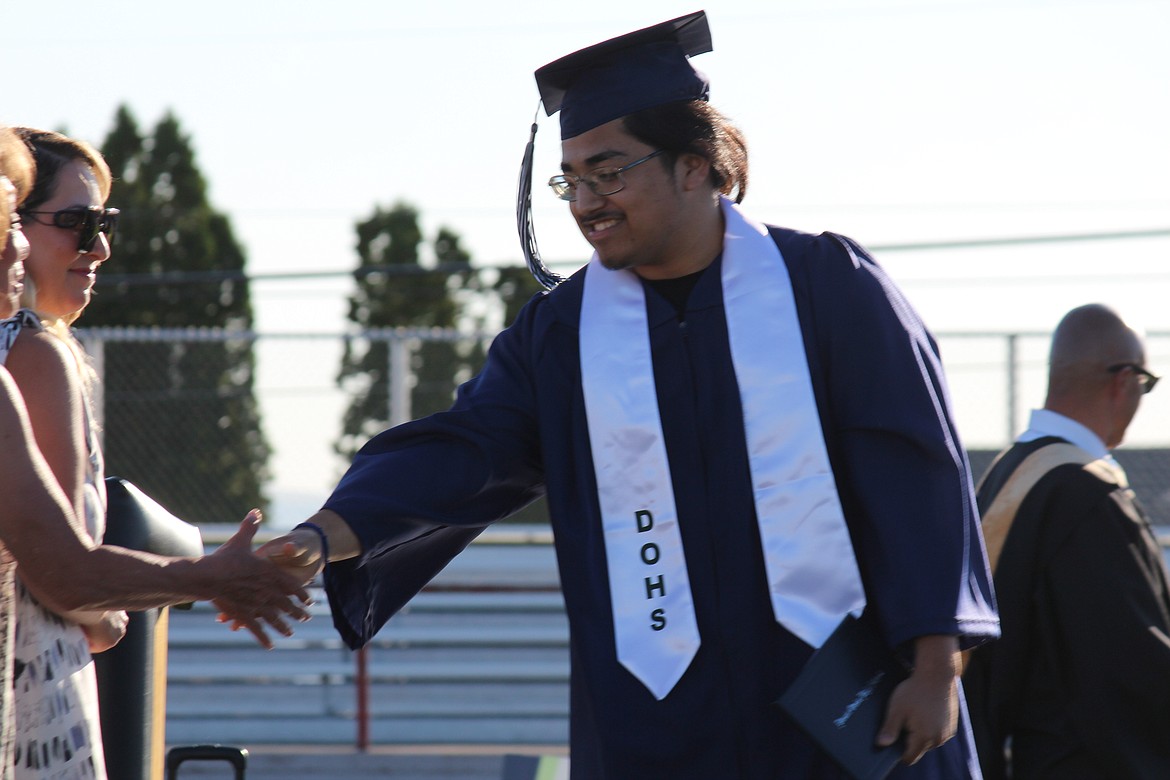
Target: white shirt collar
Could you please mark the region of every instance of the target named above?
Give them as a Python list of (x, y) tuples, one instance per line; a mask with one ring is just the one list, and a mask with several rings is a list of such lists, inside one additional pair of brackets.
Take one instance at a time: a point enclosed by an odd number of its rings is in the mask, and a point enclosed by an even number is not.
[(1026, 442), (1050, 436), (1057, 436), (1084, 450), (1096, 459), (1108, 457), (1109, 451), (1103, 440), (1087, 427), (1073, 419), (1056, 412), (1045, 409), (1036, 409), (1031, 412), (1028, 429), (1017, 438), (1017, 442)]

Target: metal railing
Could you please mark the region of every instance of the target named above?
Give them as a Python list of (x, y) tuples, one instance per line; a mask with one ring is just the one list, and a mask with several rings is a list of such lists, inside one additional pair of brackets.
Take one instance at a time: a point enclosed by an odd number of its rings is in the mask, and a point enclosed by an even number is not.
[[(232, 332), (208, 329), (144, 329), (100, 328), (79, 331), (100, 373), (117, 361), (107, 359), (126, 345), (165, 342), (185, 346), (218, 341), (251, 346), (256, 365), (249, 389), (257, 399), (261, 431), (272, 451), (263, 488), (277, 510), (268, 516), (278, 526), (304, 519), (295, 515), (280, 517), (282, 496), (312, 480), (324, 496), (347, 464), (333, 449), (340, 437), (344, 412), (351, 398), (336, 380), (345, 343), (361, 343), (363, 349), (386, 349), (389, 375), (379, 420), (369, 422), (371, 431), (410, 419), (424, 354), (419, 346), (435, 340), (486, 345), (494, 334), (469, 334), (448, 330), (388, 329), (349, 334)], [(999, 450), (1026, 424), (1028, 409), (1043, 402), (1049, 334), (1041, 332), (985, 332), (946, 332), (937, 334), (960, 433), (968, 449)], [(199, 460), (235, 446), (221, 426), (207, 425), (192, 433), (182, 452), (147, 462), (158, 474), (120, 473), (138, 485), (166, 484), (168, 491), (196, 490), (191, 503), (212, 507), (216, 498), (206, 485), (187, 486)], [(1170, 395), (1158, 391), (1146, 397), (1122, 451), (1170, 449)], [(165, 416), (152, 416), (151, 409), (162, 408), (134, 397), (135, 388), (122, 381), (119, 402), (137, 410), (123, 425), (134, 428), (107, 432), (107, 436), (117, 435), (149, 447), (173, 421)], [(1138, 491), (1154, 504), (1165, 503), (1168, 511), (1158, 521), (1170, 524), (1170, 473), (1170, 459), (1147, 459), (1144, 466), (1156, 470), (1137, 482), (1153, 487), (1157, 495)], [(1148, 334), (1148, 363), (1157, 371), (1170, 364), (1170, 331)], [(241, 516), (248, 507), (229, 504), (208, 509), (208, 516), (222, 523)], [(461, 376), (443, 379), (438, 395), (452, 397)], [(231, 397), (221, 388), (212, 388), (199, 398), (200, 403), (216, 403), (216, 397)], [(144, 375), (175, 368), (148, 362), (134, 367)], [(167, 376), (169, 383), (182, 382), (182, 377)], [(203, 517), (184, 517), (201, 525)]]

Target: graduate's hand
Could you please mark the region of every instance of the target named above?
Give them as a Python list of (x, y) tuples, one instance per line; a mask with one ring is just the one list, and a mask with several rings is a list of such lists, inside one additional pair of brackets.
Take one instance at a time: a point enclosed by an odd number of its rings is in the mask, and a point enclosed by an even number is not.
[(911, 675), (895, 688), (888, 704), (886, 716), (876, 739), (877, 746), (884, 747), (894, 744), (901, 735), (905, 736), (905, 747), (901, 761), (906, 764), (915, 764), (927, 751), (939, 747), (955, 735), (958, 721), (958, 699), (957, 682), (959, 670), (958, 640), (951, 636), (923, 636), (915, 640), (915, 665)]
[(266, 558), (286, 572), (304, 583), (310, 582), (324, 567), (322, 540), (315, 531), (305, 528), (296, 528), (281, 536), (276, 537), (257, 548), (256, 554)]

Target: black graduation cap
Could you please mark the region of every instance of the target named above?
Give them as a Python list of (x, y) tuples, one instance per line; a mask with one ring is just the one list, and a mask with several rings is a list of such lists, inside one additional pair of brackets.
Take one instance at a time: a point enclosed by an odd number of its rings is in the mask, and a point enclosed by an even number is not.
[(706, 99), (709, 85), (705, 77), (691, 66), (687, 57), (712, 51), (711, 33), (704, 11), (694, 13), (633, 32), (580, 50), (546, 65), (536, 71), (535, 78), (548, 116), (560, 110), (562, 139), (571, 138), (597, 126), (640, 110), (680, 100)]
[[(711, 35), (705, 12), (699, 11), (599, 43), (565, 56), (538, 69), (535, 75), (542, 102), (549, 117), (560, 110), (561, 139), (571, 138), (608, 122), (641, 110), (676, 101), (707, 99), (708, 83), (705, 77), (690, 65), (688, 57), (712, 51)], [(563, 279), (543, 266), (537, 249), (531, 215), (531, 174), (534, 139), (537, 126), (534, 121), (522, 165), (517, 206), (517, 219), (523, 251), (530, 270), (539, 282), (550, 289)]]

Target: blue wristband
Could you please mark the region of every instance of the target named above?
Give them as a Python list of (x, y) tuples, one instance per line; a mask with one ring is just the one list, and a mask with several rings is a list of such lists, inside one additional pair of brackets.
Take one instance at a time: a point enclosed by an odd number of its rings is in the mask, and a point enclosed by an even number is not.
[(302, 528), (307, 528), (317, 533), (320, 539), (322, 550), (322, 566), (328, 564), (329, 560), (329, 548), (327, 536), (323, 528), (315, 523), (306, 521), (299, 524), (292, 529), (295, 530)]

